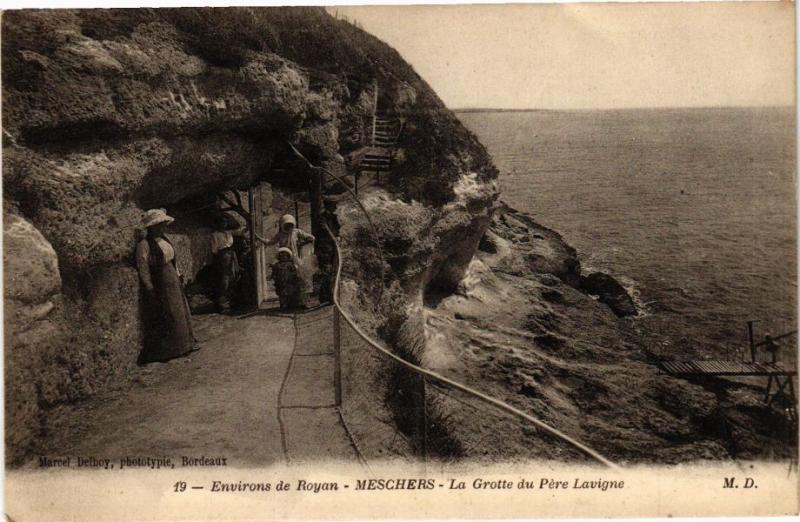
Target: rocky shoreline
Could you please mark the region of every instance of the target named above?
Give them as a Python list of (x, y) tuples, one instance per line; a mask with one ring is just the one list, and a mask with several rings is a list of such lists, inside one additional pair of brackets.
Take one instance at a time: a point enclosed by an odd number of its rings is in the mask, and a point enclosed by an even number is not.
[[(760, 389), (748, 383), (714, 380), (692, 382), (662, 374), (642, 342), (634, 313), (620, 315), (618, 302), (634, 304), (623, 288), (604, 274), (583, 276), (574, 249), (557, 233), (538, 224), (531, 217), (503, 205), (497, 211), (464, 278), (455, 293), (425, 304), (426, 365), (528, 412), (590, 445), (610, 458), (627, 463), (677, 463), (696, 460), (788, 458), (793, 455), (790, 424), (779, 412), (761, 407)], [(501, 459), (535, 458), (568, 460), (585, 458), (545, 437), (531, 441), (529, 432), (495, 414), (469, 415), (464, 405), (444, 398), (440, 404), (462, 455), (476, 458)], [(591, 280), (612, 281), (598, 288)]]

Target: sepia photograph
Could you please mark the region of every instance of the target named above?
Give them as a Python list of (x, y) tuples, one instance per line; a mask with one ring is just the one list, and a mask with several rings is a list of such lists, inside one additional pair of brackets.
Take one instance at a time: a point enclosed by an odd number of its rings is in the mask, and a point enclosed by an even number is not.
[(798, 514), (796, 8), (791, 2), (650, 3), (17, 9), (2, 12), (2, 132), (5, 511), (9, 520), (216, 520), (794, 515)]

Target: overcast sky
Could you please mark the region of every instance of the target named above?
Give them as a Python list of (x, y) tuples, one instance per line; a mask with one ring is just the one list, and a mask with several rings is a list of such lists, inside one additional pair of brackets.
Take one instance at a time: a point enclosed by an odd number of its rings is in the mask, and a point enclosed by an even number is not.
[(516, 108), (618, 108), (631, 107), (792, 105), (794, 101), (794, 11), (790, 2), (738, 3), (503, 5), (481, 5), (332, 7), (328, 10), (358, 21), (365, 29), (395, 47), (451, 108), (474, 107)]

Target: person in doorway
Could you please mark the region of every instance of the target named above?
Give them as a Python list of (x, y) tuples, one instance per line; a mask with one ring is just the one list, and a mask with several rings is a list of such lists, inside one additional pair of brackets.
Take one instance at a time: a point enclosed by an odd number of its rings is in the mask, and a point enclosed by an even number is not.
[(239, 274), (231, 291), (232, 297), (231, 302), (232, 308), (236, 308), (243, 309), (252, 306), (256, 300), (256, 285), (254, 281), (253, 266), (253, 253), (249, 238), (243, 229), (241, 234), (234, 234), (233, 248), (236, 256), (239, 269)]
[(182, 356), (198, 349), (192, 331), (189, 307), (182, 288), (179, 274), (177, 270), (175, 248), (166, 236), (165, 231), (168, 224), (175, 220), (162, 209), (151, 209), (146, 212), (142, 222), (144, 237), (138, 241), (136, 252), (136, 263), (141, 283), (145, 290), (143, 317), (145, 325), (144, 347), (139, 358), (140, 363), (163, 361)]
[(297, 227), (295, 217), (290, 214), (286, 214), (280, 219), (279, 223), (278, 232), (270, 239), (266, 243), (266, 245), (272, 245), (276, 244), (281, 248), (287, 248), (291, 251), (293, 256), (299, 261), (301, 259), (300, 252), (300, 248), (305, 244), (312, 243), (316, 240), (313, 235), (308, 233)]
[(266, 242), (267, 245), (277, 244), (280, 248), (288, 248), (292, 253), (301, 283), (301, 293), (305, 294), (311, 280), (311, 273), (313, 270), (310, 262), (313, 261), (310, 257), (306, 258), (302, 255), (302, 247), (307, 244), (313, 245), (315, 240), (314, 236), (297, 227), (295, 217), (290, 214), (286, 214), (280, 219), (278, 231), (273, 237)]
[(217, 312), (227, 314), (230, 310), (230, 292), (239, 270), (237, 257), (233, 248), (234, 242), (234, 234), (241, 233), (239, 225), (225, 214), (221, 213), (215, 216), (214, 231), (211, 236), (211, 251), (214, 257), (215, 281), (214, 296)]
[(288, 247), (282, 247), (278, 249), (276, 262), (272, 265), (272, 276), (281, 309), (303, 308), (305, 306), (304, 297), (304, 287), (296, 257), (292, 253)]

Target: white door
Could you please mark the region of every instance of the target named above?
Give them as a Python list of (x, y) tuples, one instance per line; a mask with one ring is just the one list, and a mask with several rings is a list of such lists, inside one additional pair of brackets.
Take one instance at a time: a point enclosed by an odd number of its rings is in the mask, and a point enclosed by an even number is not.
[(259, 307), (264, 307), (269, 293), (269, 262), (265, 246), (255, 236), (267, 239), (272, 236), (267, 231), (265, 225), (269, 207), (265, 202), (270, 197), (271, 191), (263, 183), (249, 189), (248, 196), (251, 218), (251, 242), (253, 254), (253, 264), (257, 303)]

